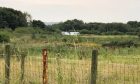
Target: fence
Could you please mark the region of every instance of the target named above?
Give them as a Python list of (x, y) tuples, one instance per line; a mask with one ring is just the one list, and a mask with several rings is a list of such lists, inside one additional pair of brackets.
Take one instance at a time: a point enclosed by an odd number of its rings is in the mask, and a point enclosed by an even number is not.
[[(0, 84), (139, 84), (140, 82), (140, 76), (139, 78), (140, 72), (140, 55), (139, 48), (115, 49), (116, 50), (108, 49), (93, 50), (88, 48), (82, 49), (81, 47), (79, 52), (77, 48), (75, 48), (74, 52), (72, 47), (68, 49), (69, 52), (64, 53), (65, 47), (63, 51), (61, 48), (56, 48), (59, 49), (58, 51), (54, 50), (55, 51), (51, 52), (53, 48), (49, 47), (48, 46), (48, 51), (44, 50), (43, 49), (43, 53), (41, 49), (39, 51), (40, 54), (35, 53), (37, 51), (28, 53), (24, 51), (21, 51), (18, 55), (22, 57), (20, 58), (14, 54), (8, 53), (9, 51), (13, 49), (9, 47), (11, 46), (6, 46), (5, 49), (6, 53), (4, 55), (5, 59), (1, 58), (0, 59)], [(29, 57), (30, 53), (34, 53), (34, 56), (30, 56)], [(48, 59), (46, 59), (47, 55), (47, 51), (48, 53)], [(8, 57), (13, 56), (10, 58)]]
[(21, 51), (17, 54), (14, 51), (12, 47), (13, 46), (7, 45), (5, 47), (5, 51), (3, 48), (3, 54), (1, 54), (0, 61), (0, 84), (42, 84), (42, 75), (43, 71), (42, 71), (43, 69), (42, 58), (39, 58), (43, 56), (38, 57), (28, 56), (28, 53), (23, 50)]

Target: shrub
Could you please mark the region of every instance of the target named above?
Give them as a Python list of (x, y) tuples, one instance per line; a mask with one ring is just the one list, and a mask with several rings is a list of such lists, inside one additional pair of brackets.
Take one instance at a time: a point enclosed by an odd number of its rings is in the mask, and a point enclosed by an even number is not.
[(35, 33), (35, 30), (32, 28), (27, 28), (23, 27), (21, 28), (15, 28), (17, 29), (13, 32), (15, 33), (26, 34), (30, 34)]
[(106, 46), (107, 47), (117, 46), (115, 47), (127, 47), (136, 46), (134, 47), (138, 46), (138, 44), (131, 40), (129, 41), (110, 41), (112, 42), (102, 44), (103, 48), (104, 47)]
[(10, 37), (7, 35), (3, 33), (0, 33), (0, 43), (5, 42), (10, 42)]
[(140, 34), (138, 34), (139, 40), (140, 38)]
[(66, 44), (67, 40), (66, 38), (62, 38), (62, 42), (65, 42)]
[(42, 35), (41, 33), (40, 38), (46, 39), (47, 38), (46, 35)]
[(34, 39), (36, 39), (36, 34), (34, 33), (33, 32), (31, 38)]
[(92, 32), (86, 29), (83, 29), (79, 31), (81, 32), (79, 33), (84, 34), (92, 34)]

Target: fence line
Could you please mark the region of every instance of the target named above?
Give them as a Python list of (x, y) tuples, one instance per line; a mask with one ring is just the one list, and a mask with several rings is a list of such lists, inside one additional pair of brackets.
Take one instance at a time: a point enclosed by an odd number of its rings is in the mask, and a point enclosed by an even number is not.
[[(140, 57), (135, 55), (133, 56), (125, 56), (126, 55), (124, 54), (129, 52), (125, 50), (125, 52), (120, 50), (122, 55), (123, 54), (125, 55), (124, 56), (120, 55), (120, 56), (116, 53), (117, 49), (116, 51), (111, 51), (107, 50), (106, 54), (101, 54), (101, 50), (97, 50), (97, 49), (92, 50), (92, 56), (90, 50), (90, 56), (93, 58), (85, 59), (69, 59), (63, 58), (61, 53), (54, 54), (52, 54), (58, 56), (56, 57), (51, 57), (50, 51), (47, 51), (47, 49), (43, 49), (39, 51), (43, 53), (40, 56), (36, 57), (27, 56), (27, 52), (21, 52), (20, 54), (21, 56), (20, 61), (13, 60), (13, 58), (10, 59), (11, 55), (10, 51), (11, 47), (7, 45), (6, 44), (5, 49), (5, 69), (4, 82), (1, 81), (1, 76), (0, 79), (0, 84), (33, 84), (82, 84), (122, 84), (120, 83), (127, 84), (139, 84), (140, 82), (140, 76), (139, 78), (140, 72)], [(0, 77), (3, 72), (2, 70), (3, 66), (1, 64), (0, 66)], [(12, 79), (17, 76), (18, 79), (19, 77), (19, 82), (17, 83), (17, 82), (18, 81)], [(82, 53), (83, 57), (86, 51), (81, 51), (80, 56)], [(14, 74), (19, 74), (15, 76), (12, 76)], [(3, 61), (3, 59), (0, 59), (0, 62)], [(33, 78), (36, 81), (32, 81)], [(16, 82), (12, 83), (14, 82), (12, 81), (16, 81)], [(133, 53), (130, 54), (133, 55)], [(112, 54), (114, 55), (109, 55)], [(11, 73), (10, 71), (11, 68)], [(11, 79), (10, 78), (11, 75)]]

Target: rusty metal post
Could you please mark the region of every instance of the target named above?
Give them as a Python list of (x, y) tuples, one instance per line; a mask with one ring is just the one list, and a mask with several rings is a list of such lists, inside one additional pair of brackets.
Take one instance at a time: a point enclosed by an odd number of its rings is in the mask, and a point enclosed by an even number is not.
[(48, 62), (47, 49), (43, 49), (42, 51), (43, 59), (43, 84), (48, 84)]

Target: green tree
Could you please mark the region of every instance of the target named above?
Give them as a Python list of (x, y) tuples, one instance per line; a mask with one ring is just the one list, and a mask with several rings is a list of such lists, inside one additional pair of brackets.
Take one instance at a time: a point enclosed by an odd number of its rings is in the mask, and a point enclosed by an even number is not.
[(34, 27), (45, 28), (46, 27), (45, 23), (40, 20), (33, 20), (32, 23), (33, 28)]
[(13, 29), (13, 30), (17, 27), (22, 27), (27, 26), (27, 21), (25, 16), (21, 11), (15, 10), (11, 8), (0, 7), (0, 27), (3, 28), (8, 27)]
[(73, 19), (75, 20), (67, 20), (67, 21), (63, 23), (62, 27), (60, 29), (63, 31), (72, 31), (79, 30), (83, 29), (84, 22), (81, 20)]
[(133, 28), (137, 28), (139, 25), (140, 27), (139, 22), (135, 21), (128, 21), (127, 24), (128, 24)]

